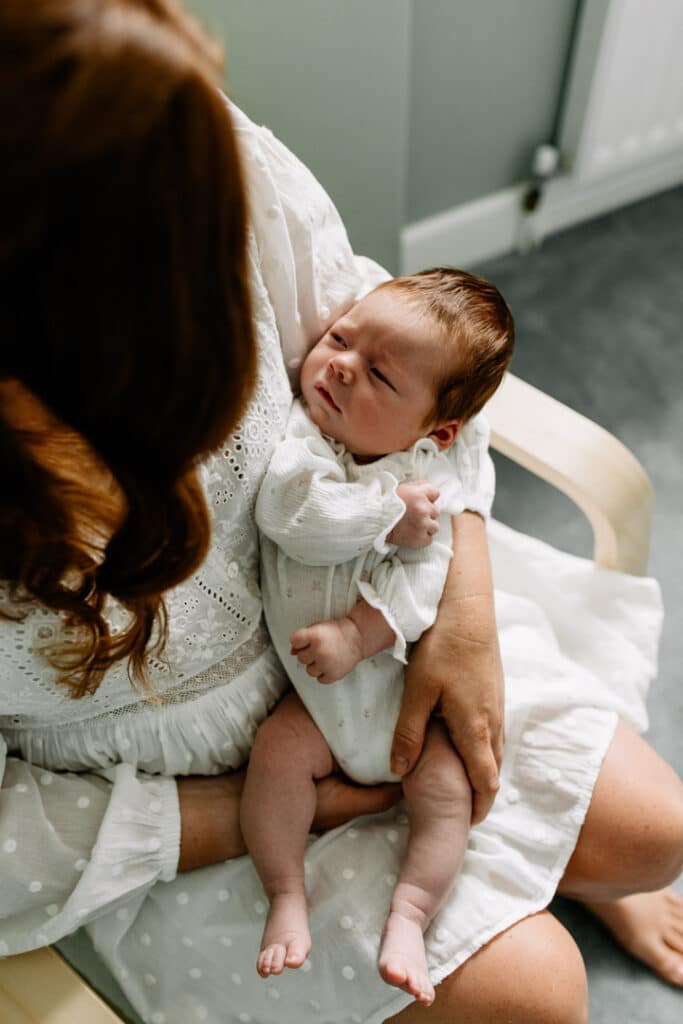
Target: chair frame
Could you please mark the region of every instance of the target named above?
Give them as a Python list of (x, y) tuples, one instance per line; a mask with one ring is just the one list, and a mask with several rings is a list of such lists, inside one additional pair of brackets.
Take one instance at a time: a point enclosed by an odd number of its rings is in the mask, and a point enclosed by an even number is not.
[[(639, 575), (646, 571), (650, 540), (653, 502), (652, 489), (646, 472), (630, 451), (614, 437), (595, 423), (509, 373), (486, 409), (492, 427), (491, 446), (568, 495), (590, 520), (594, 536), (594, 562), (601, 567)], [(0, 1018), (4, 1024), (124, 1024), (124, 1019), (112, 1010), (53, 948), (45, 948), (0, 960)]]

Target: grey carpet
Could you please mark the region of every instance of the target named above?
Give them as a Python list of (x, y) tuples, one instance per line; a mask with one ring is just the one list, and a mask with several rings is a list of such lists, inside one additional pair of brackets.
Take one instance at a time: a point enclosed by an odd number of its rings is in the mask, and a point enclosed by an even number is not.
[[(476, 268), (499, 286), (515, 314), (518, 342), (512, 368), (516, 374), (608, 428), (636, 454), (652, 479), (656, 502), (649, 572), (661, 583), (666, 612), (661, 648), (661, 672), (651, 695), (649, 742), (683, 776), (683, 188), (678, 188), (547, 239), (541, 248), (525, 256), (512, 255)], [(577, 939), (586, 960), (589, 976), (592, 1024), (677, 1024), (683, 1020), (683, 993), (662, 983), (619, 950), (599, 924), (578, 906), (558, 899), (553, 907)], [(494, 515), (504, 522), (576, 554), (590, 555), (592, 543), (589, 525), (568, 499), (496, 454), (498, 480)]]

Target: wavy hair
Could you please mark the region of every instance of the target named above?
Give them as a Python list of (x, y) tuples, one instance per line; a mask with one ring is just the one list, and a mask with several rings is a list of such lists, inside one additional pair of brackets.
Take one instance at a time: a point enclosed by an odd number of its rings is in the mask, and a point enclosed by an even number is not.
[[(240, 162), (227, 104), (218, 89), (219, 51), (173, 0), (2, 0), (0, 7), (0, 307), (3, 317), (0, 362), (0, 575), (11, 581), (15, 602), (35, 601), (63, 613), (68, 639), (48, 655), (75, 697), (95, 690), (111, 664), (126, 657), (134, 684), (146, 686), (145, 653), (163, 650), (167, 629), (162, 593), (190, 575), (202, 563), (210, 538), (209, 514), (195, 474), (198, 459), (221, 442), (238, 420), (254, 380), (255, 352), (246, 261), (247, 208)], [(127, 628), (113, 635), (103, 611), (110, 595), (129, 611)], [(32, 403), (44, 409), (44, 417), (30, 417)], [(96, 480), (86, 466), (98, 465)]]
[(442, 328), (443, 360), (437, 372), (436, 400), (425, 423), (442, 423), (455, 419), (465, 422), (479, 412), (499, 387), (513, 354), (515, 335), (514, 321), (508, 305), (495, 285), (484, 278), (456, 268), (437, 267), (393, 279), (379, 286), (403, 294)]

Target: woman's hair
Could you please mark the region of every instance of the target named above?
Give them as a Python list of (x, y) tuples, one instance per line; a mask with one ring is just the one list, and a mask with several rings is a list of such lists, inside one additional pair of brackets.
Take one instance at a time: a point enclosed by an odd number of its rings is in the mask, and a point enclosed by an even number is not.
[(437, 372), (437, 397), (426, 423), (442, 423), (455, 419), (465, 422), (480, 411), (499, 386), (512, 357), (514, 345), (514, 323), (512, 315), (500, 292), (492, 283), (481, 277), (455, 268), (439, 267), (396, 278), (380, 286), (403, 294), (425, 312), (441, 330), (444, 343), (444, 358)]
[[(189, 576), (202, 562), (210, 537), (210, 517), (195, 474), (198, 458), (218, 445), (234, 426), (248, 398), (256, 367), (246, 260), (247, 209), (242, 174), (228, 107), (218, 88), (218, 50), (173, 0), (0, 0), (0, 307), (3, 322), (0, 355), (0, 576), (12, 581), (15, 600), (34, 599), (64, 614), (71, 640), (49, 655), (76, 697), (95, 690), (111, 663), (128, 657), (130, 676), (145, 685), (144, 662), (147, 649), (161, 650), (167, 636), (162, 592)], [(112, 635), (102, 611), (108, 594), (129, 610), (129, 627)], [(76, 464), (79, 443), (113, 486), (94, 484)], [(42, 420), (22, 422), (15, 412), (32, 404), (46, 411)]]

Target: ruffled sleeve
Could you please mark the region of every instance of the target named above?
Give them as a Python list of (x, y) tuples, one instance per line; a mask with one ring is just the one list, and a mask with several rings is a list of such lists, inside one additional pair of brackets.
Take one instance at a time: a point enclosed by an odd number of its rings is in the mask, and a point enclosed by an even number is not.
[(488, 450), (489, 446), (490, 428), (485, 413), (479, 413), (462, 427), (455, 445), (450, 450), (448, 455), (460, 484), (463, 503), (466, 510), (477, 512), (486, 519), (490, 516), (495, 490), (495, 469)]
[[(392, 547), (390, 555), (374, 567), (369, 579), (361, 577), (357, 585), (360, 596), (369, 604), (381, 612), (394, 633), (393, 657), (405, 664), (408, 644), (415, 641), (434, 623), (443, 591), (451, 557), (451, 518), (464, 510), (463, 489), (454, 471), (453, 461), (446, 452), (439, 452), (432, 439), (421, 439), (408, 451), (388, 456), (373, 466), (384, 466), (399, 479), (425, 479), (438, 488), (439, 531), (428, 546), (422, 548)], [(360, 479), (373, 470), (372, 465), (355, 467)]]
[(441, 518), (440, 535), (443, 539), (435, 540), (428, 547), (420, 549), (399, 548), (394, 556), (379, 563), (367, 581), (360, 579), (357, 585), (360, 596), (370, 605), (380, 611), (395, 634), (392, 656), (403, 663), (407, 662), (408, 643), (417, 641), (425, 630), (434, 624), (452, 553), (448, 544), (450, 533), (448, 517), (444, 514)]
[(388, 471), (380, 471), (356, 481), (348, 481), (343, 462), (309, 419), (298, 400), (292, 409), (285, 439), (276, 448), (259, 493), (256, 506), (256, 520), (259, 527), (288, 557), (310, 566), (334, 565), (352, 560), (372, 549), (384, 554), (390, 550), (386, 537), (405, 513), (405, 504), (396, 492), (399, 480)]
[(134, 894), (143, 894), (157, 881), (175, 878), (179, 854), (180, 822), (176, 784), (173, 780), (136, 774), (130, 765), (121, 764), (110, 770), (109, 780), (92, 774), (54, 773), (8, 756), (5, 742), (0, 735), (0, 942), (0, 955), (16, 954), (52, 943), (117, 905), (120, 916), (128, 913), (124, 904)]

